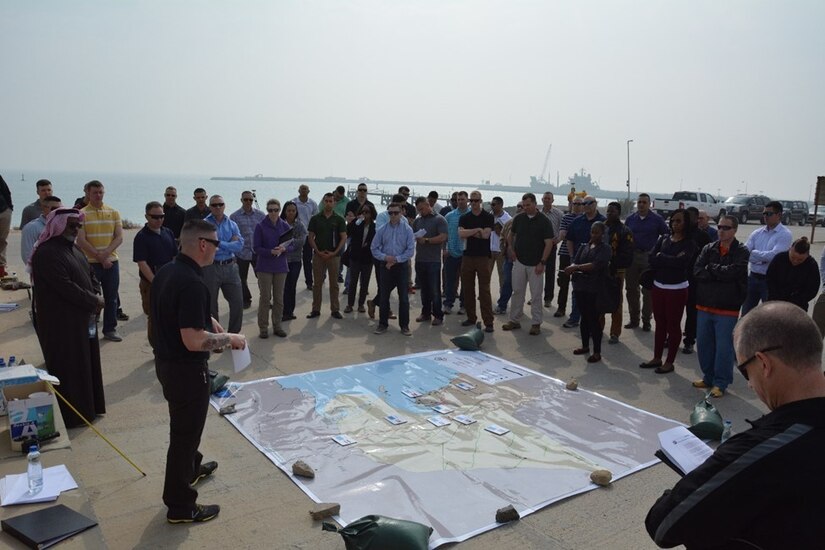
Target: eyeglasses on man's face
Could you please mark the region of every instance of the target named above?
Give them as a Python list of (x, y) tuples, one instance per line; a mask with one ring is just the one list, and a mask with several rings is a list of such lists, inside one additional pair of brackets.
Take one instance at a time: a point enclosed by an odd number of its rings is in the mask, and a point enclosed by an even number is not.
[(590, 201), (584, 201), (581, 203), (582, 205), (587, 206), (594, 204), (597, 201), (592, 200)]
[(162, 214), (158, 215), (154, 215), (150, 214), (149, 217), (150, 218), (154, 220), (163, 220), (165, 217), (166, 216)]
[(468, 202), (475, 203), (481, 202), (481, 199), (476, 198), (472, 198), (468, 200), (470, 201)]
[(779, 345), (777, 346), (771, 346), (758, 351), (758, 352), (741, 363), (737, 365), (737, 368), (746, 380), (749, 380), (749, 376), (747, 372), (747, 366), (757, 358), (757, 353), (766, 353), (782, 349), (783, 346)]
[(733, 226), (729, 225), (718, 225), (717, 228), (718, 230), (725, 231), (732, 230), (733, 228)]
[(388, 211), (389, 215), (393, 216), (398, 215), (402, 212), (398, 211)]
[(219, 247), (220, 241), (216, 239), (214, 239), (203, 237), (199, 237), (200, 240), (205, 241), (214, 245), (216, 249), (217, 248)]
[(272, 208), (267, 208), (267, 211), (270, 213), (275, 213), (280, 212), (280, 208), (276, 207)]
[(771, 217), (777, 214), (777, 212), (765, 210), (762, 215), (765, 217)]
[(212, 208), (221, 208), (225, 206), (225, 203), (213, 203), (209, 205)]

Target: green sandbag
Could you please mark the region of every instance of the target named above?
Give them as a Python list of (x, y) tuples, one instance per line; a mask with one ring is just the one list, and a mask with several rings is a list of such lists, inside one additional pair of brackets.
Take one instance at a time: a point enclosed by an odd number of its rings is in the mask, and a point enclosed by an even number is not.
[(323, 530), (338, 532), (344, 538), (346, 550), (427, 550), (430, 536), (433, 530), (431, 527), (412, 521), (395, 519), (378, 515), (369, 515), (359, 519), (340, 529), (331, 523), (325, 522), (321, 525)]
[(713, 404), (708, 401), (706, 397), (697, 403), (693, 411), (690, 416), (690, 422), (691, 426), (688, 430), (701, 439), (720, 441), (723, 429), (723, 420), (720, 414)]
[(484, 340), (484, 334), (481, 328), (481, 324), (477, 323), (475, 328), (471, 329), (465, 334), (454, 337), (450, 341), (457, 346), (460, 350), (469, 351), (478, 351), (480, 348)]

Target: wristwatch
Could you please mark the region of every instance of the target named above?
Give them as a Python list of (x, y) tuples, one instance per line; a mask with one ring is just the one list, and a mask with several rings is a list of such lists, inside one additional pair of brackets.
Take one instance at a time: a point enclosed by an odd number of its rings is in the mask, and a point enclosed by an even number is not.
[(425, 237), (424, 242), (425, 244), (429, 244), (429, 238)]

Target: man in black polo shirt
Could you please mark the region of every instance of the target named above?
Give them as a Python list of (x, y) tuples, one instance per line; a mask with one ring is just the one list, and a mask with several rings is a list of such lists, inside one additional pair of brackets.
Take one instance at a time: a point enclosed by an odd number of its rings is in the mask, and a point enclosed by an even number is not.
[(461, 261), (461, 284), (464, 294), (464, 304), (468, 318), (461, 324), (468, 327), (477, 323), (475, 285), (475, 279), (478, 278), (479, 298), (482, 319), (486, 332), (493, 332), (493, 312), (490, 285), (492, 269), (490, 237), (494, 227), (494, 215), (482, 209), (482, 199), (480, 191), (473, 191), (470, 195), (470, 211), (460, 217), (459, 222), (459, 236), (467, 242)]
[(170, 186), (166, 188), (164, 195), (163, 212), (165, 216), (163, 222), (163, 226), (170, 229), (174, 235), (175, 239), (179, 239), (182, 227), (186, 218), (186, 210), (176, 203), (177, 192), (175, 187)]
[(211, 317), (209, 292), (203, 278), (202, 268), (212, 263), (219, 243), (214, 225), (202, 220), (189, 220), (183, 227), (180, 241), (181, 251), (172, 262), (162, 267), (155, 276), (151, 296), (151, 310), (156, 371), (169, 407), (170, 421), (170, 436), (164, 485), (163, 500), (168, 509), (167, 518), (168, 523), (208, 522), (219, 514), (219, 505), (201, 505), (196, 503), (198, 493), (193, 487), (199, 480), (212, 474), (217, 467), (217, 462), (202, 463), (202, 456), (198, 449), (206, 417), (209, 399), (209, 380), (207, 362), (210, 351), (230, 346), (234, 349), (243, 349), (247, 343), (244, 335), (226, 333), (217, 321)]
[(133, 244), (133, 261), (138, 264), (139, 272), (139, 289), (141, 297), (143, 311), (147, 316), (147, 332), (149, 343), (153, 347), (151, 316), (149, 315), (150, 309), (150, 290), (155, 273), (164, 265), (170, 262), (178, 252), (174, 233), (168, 228), (163, 226), (165, 219), (163, 208), (159, 201), (148, 202), (145, 208), (145, 217), (147, 222), (144, 226), (135, 236)]
[(185, 211), (185, 221), (192, 219), (202, 219), (209, 215), (210, 211), (207, 205), (207, 193), (205, 189), (201, 188), (195, 188), (193, 195), (196, 205)]
[(510, 319), (502, 328), (507, 331), (521, 328), (520, 321), (524, 314), (523, 307), (527, 287), (529, 286), (531, 295), (531, 335), (539, 335), (543, 316), (543, 310), (541, 300), (543, 281), (547, 261), (553, 252), (554, 244), (554, 233), (552, 223), (548, 217), (537, 209), (536, 196), (532, 193), (525, 193), (522, 199), (523, 211), (514, 218), (508, 236), (508, 249), (513, 266), (512, 271), (512, 295)]

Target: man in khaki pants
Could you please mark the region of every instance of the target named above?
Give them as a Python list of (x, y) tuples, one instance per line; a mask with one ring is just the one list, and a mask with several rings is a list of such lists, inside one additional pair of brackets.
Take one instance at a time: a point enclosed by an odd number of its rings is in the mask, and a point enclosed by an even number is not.
[(326, 193), (323, 197), (323, 210), (311, 218), (308, 227), (308, 241), (314, 253), (312, 265), (313, 275), (313, 298), (312, 309), (307, 318), (314, 318), (320, 316), (320, 311), (323, 285), (325, 276), (329, 281), (330, 306), (332, 318), (342, 319), (339, 303), (338, 272), (340, 261), (339, 254), (346, 242), (346, 221), (334, 212), (335, 200), (332, 193)]

